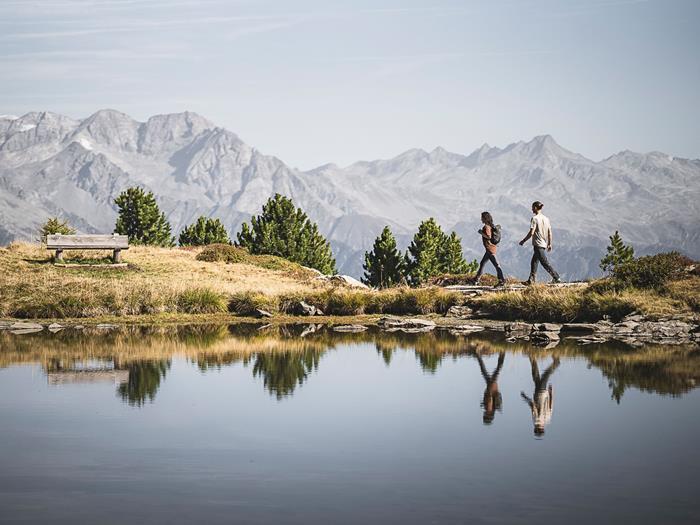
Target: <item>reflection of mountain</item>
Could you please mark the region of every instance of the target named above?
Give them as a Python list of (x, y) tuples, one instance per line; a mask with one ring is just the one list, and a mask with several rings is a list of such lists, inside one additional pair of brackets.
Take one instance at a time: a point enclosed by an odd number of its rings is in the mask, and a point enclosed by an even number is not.
[(263, 376), (264, 384), (268, 391), (279, 399), (291, 395), (296, 387), (302, 385), (311, 371), (317, 369), (321, 352), (310, 350), (299, 353), (286, 352), (280, 353), (258, 354), (255, 358), (253, 373), (254, 377)]
[(162, 379), (164, 379), (167, 371), (170, 367), (170, 361), (161, 360), (159, 361), (144, 361), (132, 363), (127, 366), (128, 372), (128, 381), (120, 385), (117, 391), (121, 398), (130, 405), (140, 407), (144, 405), (147, 400), (153, 402)]

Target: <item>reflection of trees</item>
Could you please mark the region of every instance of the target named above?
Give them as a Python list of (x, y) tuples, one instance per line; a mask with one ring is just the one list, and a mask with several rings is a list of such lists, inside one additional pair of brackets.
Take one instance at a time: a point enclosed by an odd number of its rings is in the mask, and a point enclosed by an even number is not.
[(129, 405), (141, 407), (145, 404), (146, 400), (153, 402), (157, 391), (170, 366), (170, 360), (161, 360), (157, 361), (141, 361), (130, 363), (125, 367), (129, 372), (128, 381), (118, 387), (117, 391), (123, 401), (128, 402)]
[(254, 377), (262, 376), (266, 388), (279, 399), (292, 394), (295, 388), (302, 385), (312, 370), (316, 370), (322, 352), (310, 349), (299, 352), (265, 353), (256, 354), (253, 370)]
[(442, 360), (443, 355), (437, 352), (429, 352), (416, 352), (416, 355), (419, 362), (423, 371), (433, 374), (436, 372)]
[(700, 350), (695, 350), (690, 352), (668, 349), (660, 355), (656, 352), (646, 352), (642, 350), (628, 355), (616, 356), (592, 356), (590, 360), (592, 365), (599, 368), (608, 381), (611, 391), (611, 397), (620, 403), (625, 391), (631, 388), (637, 388), (643, 391), (669, 395), (677, 397), (693, 389), (700, 378)]
[(393, 354), (397, 347), (393, 344), (389, 343), (388, 344), (380, 340), (375, 342), (375, 347), (377, 352), (382, 358), (385, 364), (389, 366), (391, 362)]

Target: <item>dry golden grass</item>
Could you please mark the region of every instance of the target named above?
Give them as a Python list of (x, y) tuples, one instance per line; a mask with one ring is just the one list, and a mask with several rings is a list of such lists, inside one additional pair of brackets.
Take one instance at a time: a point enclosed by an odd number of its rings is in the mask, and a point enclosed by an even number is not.
[[(313, 280), (314, 274), (297, 267), (292, 271), (266, 269), (250, 264), (233, 264), (199, 261), (194, 258), (200, 250), (135, 246), (123, 254), (128, 268), (90, 267), (57, 267), (51, 263), (51, 253), (38, 244), (14, 243), (6, 248), (0, 248), (0, 317), (41, 317), (45, 318), (84, 317), (111, 315), (132, 315), (167, 312), (212, 313), (226, 310), (228, 297), (236, 292), (257, 291), (273, 296), (281, 294), (310, 292), (322, 288), (323, 284)], [(66, 261), (103, 258), (108, 252), (66, 252)]]

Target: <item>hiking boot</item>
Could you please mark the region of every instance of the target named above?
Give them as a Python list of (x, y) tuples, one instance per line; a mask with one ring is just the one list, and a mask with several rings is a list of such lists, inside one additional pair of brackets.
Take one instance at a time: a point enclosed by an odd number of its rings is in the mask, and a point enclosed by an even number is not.
[(561, 277), (556, 277), (551, 280), (550, 284), (558, 284), (562, 282), (560, 278)]
[(526, 281), (521, 282), (521, 284), (527, 286), (531, 286), (535, 284), (534, 281), (528, 280)]
[(495, 288), (504, 287), (506, 284), (506, 282), (504, 281), (498, 281), (494, 287)]

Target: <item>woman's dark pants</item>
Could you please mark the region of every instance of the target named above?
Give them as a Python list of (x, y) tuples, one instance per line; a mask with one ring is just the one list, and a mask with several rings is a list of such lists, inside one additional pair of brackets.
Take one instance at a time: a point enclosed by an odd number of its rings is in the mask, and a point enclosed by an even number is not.
[(491, 252), (486, 251), (482, 259), (477, 273), (475, 277), (477, 281), (481, 276), (483, 272), (485, 264), (489, 261), (493, 264), (497, 272), (499, 282), (504, 282), (504, 276), (501, 268), (495, 255), (490, 253)]

